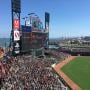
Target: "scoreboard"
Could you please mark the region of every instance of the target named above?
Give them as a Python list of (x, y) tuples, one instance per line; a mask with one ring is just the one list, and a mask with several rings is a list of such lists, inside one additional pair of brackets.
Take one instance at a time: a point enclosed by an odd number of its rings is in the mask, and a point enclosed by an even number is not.
[(24, 52), (28, 51), (27, 52), (31, 50), (32, 49), (38, 49), (44, 47), (46, 40), (47, 34), (42, 32), (27, 32), (29, 33), (25, 32), (22, 32), (21, 43), (21, 48), (22, 50), (20, 51)]

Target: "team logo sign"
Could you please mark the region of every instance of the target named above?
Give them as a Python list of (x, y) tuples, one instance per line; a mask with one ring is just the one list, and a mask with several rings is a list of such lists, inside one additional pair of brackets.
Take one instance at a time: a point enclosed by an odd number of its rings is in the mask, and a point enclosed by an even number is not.
[(14, 25), (14, 29), (15, 29), (19, 30), (20, 28), (20, 20), (16, 19), (15, 18), (13, 23)]
[(20, 48), (19, 43), (16, 43), (15, 47), (18, 48), (19, 46)]
[(20, 32), (18, 31), (14, 31), (14, 41), (16, 41), (20, 40)]
[(14, 52), (15, 54), (19, 54), (20, 52), (20, 45), (19, 41), (15, 41), (14, 44)]

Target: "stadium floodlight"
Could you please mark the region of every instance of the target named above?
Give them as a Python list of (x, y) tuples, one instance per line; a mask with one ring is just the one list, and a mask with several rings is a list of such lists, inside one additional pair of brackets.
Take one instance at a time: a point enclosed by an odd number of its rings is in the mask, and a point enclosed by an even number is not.
[(34, 15), (36, 13), (30, 13), (27, 15)]
[(11, 0), (12, 4), (12, 9), (15, 13), (16, 12), (20, 13), (21, 11), (21, 0)]
[(34, 13), (30, 13), (28, 14), (29, 16), (33, 15), (38, 18), (40, 17), (36, 14)]
[(47, 12), (45, 12), (45, 18), (46, 22), (49, 22), (50, 20), (50, 14)]

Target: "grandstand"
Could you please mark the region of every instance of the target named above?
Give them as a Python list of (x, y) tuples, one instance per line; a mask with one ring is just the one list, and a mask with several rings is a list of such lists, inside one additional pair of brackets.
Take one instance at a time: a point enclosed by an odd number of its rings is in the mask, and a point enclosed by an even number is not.
[(63, 43), (61, 43), (59, 44), (61, 51), (71, 53), (69, 54), (75, 55), (79, 55), (77, 54), (82, 55), (90, 55), (90, 41), (87, 41), (83, 39), (79, 40), (78, 39), (76, 40), (77, 39), (74, 40), (70, 39), (72, 40), (68, 40)]
[(47, 89), (52, 90), (67, 90), (68, 87), (67, 84), (62, 83), (65, 81), (62, 82), (62, 78), (61, 80), (58, 75), (54, 72), (51, 66), (52, 64), (52, 62), (46, 58), (47, 59), (34, 58), (33, 60), (31, 56), (22, 55), (24, 56), (22, 56), (12, 57), (8, 56), (7, 58), (9, 59), (5, 60), (4, 59), (6, 58), (3, 58), (4, 61), (8, 61), (7, 62), (3, 62), (2, 60), (1, 64), (2, 63), (5, 70), (5, 73), (4, 74), (0, 73), (0, 80), (1, 90), (20, 90), (18, 89), (23, 90), (49, 90)]
[(4, 54), (4, 52), (3, 48), (0, 48), (0, 58), (2, 58)]

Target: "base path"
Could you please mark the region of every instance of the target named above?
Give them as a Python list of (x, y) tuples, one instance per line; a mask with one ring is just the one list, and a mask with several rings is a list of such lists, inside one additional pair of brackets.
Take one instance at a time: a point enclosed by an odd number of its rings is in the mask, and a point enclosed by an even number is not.
[(60, 63), (58, 64), (53, 67), (56, 72), (60, 75), (60, 78), (61, 76), (68, 85), (69, 85), (72, 90), (81, 90), (81, 88), (70, 79), (61, 69), (61, 68), (72, 60), (74, 60), (75, 56), (70, 56), (64, 60)]

